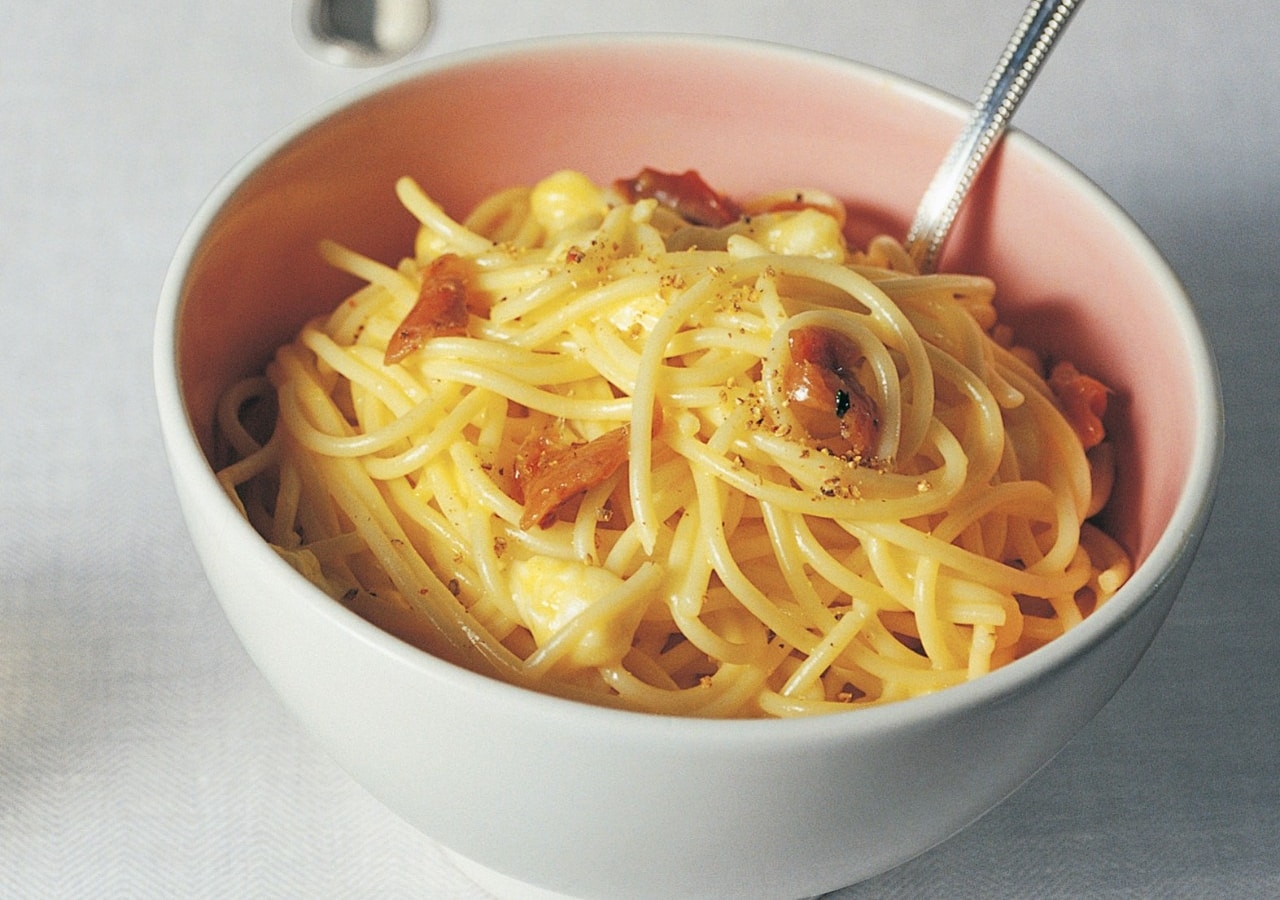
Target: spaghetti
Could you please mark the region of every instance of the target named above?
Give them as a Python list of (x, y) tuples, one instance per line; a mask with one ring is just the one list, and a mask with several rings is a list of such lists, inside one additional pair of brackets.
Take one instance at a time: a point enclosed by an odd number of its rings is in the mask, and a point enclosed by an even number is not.
[(1099, 427), (1107, 390), (1074, 370), (1055, 370), (1052, 389), (1033, 353), (1015, 346), (995, 313), (992, 281), (975, 275), (919, 275), (898, 243), (882, 237), (856, 253), (845, 246), (843, 207), (821, 192), (783, 193), (737, 207), (688, 174), (678, 178), (646, 171), (646, 177), (602, 187), (571, 171), (494, 195), (457, 222), (405, 177), (395, 189), (420, 224), (412, 256), (391, 267), (329, 242), (321, 247), (329, 262), (368, 283), (279, 349), (264, 375), (234, 385), (221, 402), (217, 423), (232, 460), (218, 476), (256, 528), (304, 575), (359, 614), (435, 654), (513, 683), (586, 701), (657, 713), (728, 717), (792, 716), (843, 710), (934, 692), (1006, 665), (1073, 627), (1117, 590), (1131, 570), (1125, 550), (1086, 520), (1104, 504), (1111, 480), (1109, 445)]

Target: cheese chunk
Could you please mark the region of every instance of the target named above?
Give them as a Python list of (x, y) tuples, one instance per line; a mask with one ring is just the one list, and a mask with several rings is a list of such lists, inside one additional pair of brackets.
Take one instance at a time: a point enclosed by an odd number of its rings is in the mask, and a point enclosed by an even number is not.
[(549, 176), (535, 185), (530, 196), (530, 206), (533, 216), (549, 235), (558, 235), (570, 228), (582, 227), (584, 223), (594, 226), (598, 224), (607, 206), (602, 190), (580, 173), (568, 171), (562, 171)]
[[(543, 646), (580, 614), (623, 587), (624, 581), (608, 570), (583, 563), (544, 556), (534, 556), (528, 559), (513, 561), (509, 571), (509, 585), (513, 601), (523, 621), (539, 647)], [(581, 634), (565, 657), (566, 661), (581, 667), (596, 666), (619, 660), (629, 650), (632, 622), (622, 623), (607, 619)]]
[(839, 223), (828, 214), (812, 209), (806, 209), (791, 215), (760, 216), (750, 233), (756, 240), (773, 252), (786, 255), (810, 256), (835, 262), (843, 262), (846, 255), (844, 242)]

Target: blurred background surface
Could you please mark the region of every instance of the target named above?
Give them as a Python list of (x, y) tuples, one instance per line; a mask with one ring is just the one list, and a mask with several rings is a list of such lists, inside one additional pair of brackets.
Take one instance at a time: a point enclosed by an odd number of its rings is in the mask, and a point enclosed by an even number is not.
[[(0, 444), (0, 896), (86, 896), (483, 898), (434, 846), (368, 797), (289, 721), (236, 642), (204, 581), (181, 522), (160, 444), (151, 384), (152, 315), (170, 255), (201, 200), (239, 158), (295, 117), (389, 68), (331, 64), (284, 0), (85, 3), (0, 4), (0, 368), (4, 437)], [(1280, 895), (1280, 677), (1280, 629), (1274, 626), (1280, 511), (1277, 501), (1280, 287), (1280, 17), (1243, 0), (1178, 5), (1090, 0), (1076, 16), (1014, 122), (1098, 182), (1148, 232), (1187, 285), (1219, 356), (1229, 426), (1216, 515), (1179, 601), (1148, 656), (1114, 701), (1040, 774), (972, 828), (899, 869), (833, 897), (1256, 897)], [(924, 0), (561, 0), (555, 3), (434, 0), (428, 32), (397, 64), (495, 42), (562, 33), (655, 31), (727, 34), (802, 46), (880, 66), (966, 99), (975, 97), (1023, 9), (1022, 0), (937, 3)]]

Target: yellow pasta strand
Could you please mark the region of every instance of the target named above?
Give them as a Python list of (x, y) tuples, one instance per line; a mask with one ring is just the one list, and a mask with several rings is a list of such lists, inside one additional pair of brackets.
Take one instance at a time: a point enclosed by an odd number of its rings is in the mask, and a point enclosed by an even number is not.
[[(433, 653), (519, 685), (589, 702), (670, 715), (740, 717), (816, 715), (911, 698), (980, 677), (1073, 628), (1123, 586), (1133, 567), (1123, 548), (1088, 521), (1111, 490), (1110, 447), (1086, 454), (1027, 349), (1011, 345), (997, 314), (996, 284), (975, 274), (920, 275), (898, 242), (880, 236), (864, 252), (845, 246), (840, 203), (816, 190), (776, 196), (812, 198), (807, 209), (778, 208), (776, 197), (746, 202), (751, 217), (720, 228), (692, 224), (651, 198), (629, 199), (570, 171), (484, 199), (464, 221), (453, 218), (408, 177), (393, 188), (421, 226), (410, 255), (393, 265), (325, 241), (319, 251), (332, 264), (369, 282), (326, 316), (305, 324), (265, 371), (228, 388), (215, 417), (227, 459), (217, 477), (251, 522), (306, 576), (354, 610)], [(467, 332), (429, 335), (392, 365), (385, 362), (387, 344), (419, 301), (433, 261), (447, 253), (467, 261)], [(830, 388), (832, 427), (842, 426), (853, 394), (875, 412), (868, 442), (852, 451), (815, 428), (824, 407), (804, 405)], [(834, 355), (798, 358), (798, 334)], [(532, 521), (528, 510), (541, 496), (552, 500)]]

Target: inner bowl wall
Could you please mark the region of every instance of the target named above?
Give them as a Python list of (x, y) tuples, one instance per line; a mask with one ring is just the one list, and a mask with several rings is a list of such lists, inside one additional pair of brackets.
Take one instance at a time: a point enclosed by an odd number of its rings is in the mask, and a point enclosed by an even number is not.
[[(195, 430), (208, 450), (215, 399), (231, 381), (256, 368), (309, 317), (330, 309), (355, 283), (322, 261), (314, 247), (328, 237), (392, 262), (409, 251), (414, 225), (391, 191), (397, 176), (410, 174), (449, 210), (459, 215), (492, 190), (533, 181), (559, 168), (577, 168), (603, 183), (651, 166), (670, 169), (696, 168), (714, 185), (739, 197), (788, 186), (818, 186), (851, 203), (855, 241), (879, 230), (902, 236), (917, 200), (961, 120), (957, 104), (848, 63), (777, 51), (741, 66), (734, 46), (687, 45), (675, 40), (657, 47), (643, 42), (580, 46), (568, 64), (559, 53), (532, 50), (421, 74), (318, 122), (277, 148), (233, 195), (211, 225), (186, 282), (179, 348), (181, 376)], [(1132, 552), (1145, 557), (1173, 508), (1188, 465), (1172, 458), (1158, 471), (1143, 467), (1155, 435), (1189, 434), (1196, 426), (1189, 411), (1185, 338), (1160, 304), (1167, 287), (1155, 282), (1140, 248), (1117, 239), (1111, 211), (1077, 185), (1063, 184), (1059, 161), (1022, 141), (997, 153), (960, 219), (943, 261), (944, 267), (990, 275), (998, 281), (1000, 311), (1037, 349), (1074, 359), (1116, 388), (1124, 488), (1112, 523)]]

